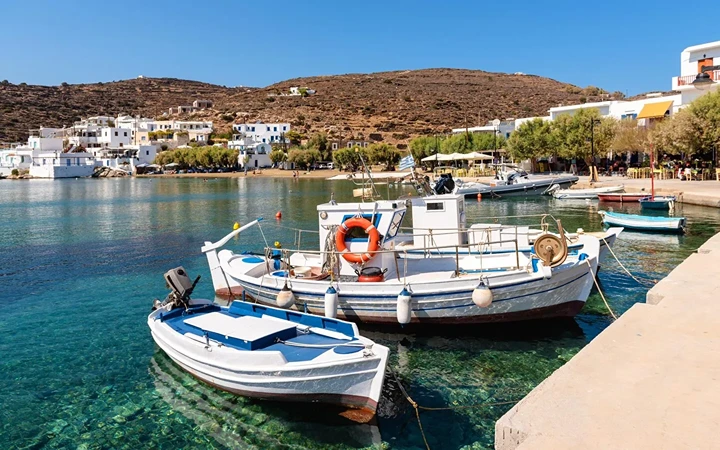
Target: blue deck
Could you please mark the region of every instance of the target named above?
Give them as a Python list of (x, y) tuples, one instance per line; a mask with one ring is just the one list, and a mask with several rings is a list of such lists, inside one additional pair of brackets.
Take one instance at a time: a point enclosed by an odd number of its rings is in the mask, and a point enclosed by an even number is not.
[[(236, 301), (228, 308), (212, 305), (191, 309), (188, 314), (180, 307), (158, 317), (179, 334), (191, 334), (203, 340), (207, 337), (228, 347), (245, 351), (280, 351), (288, 362), (309, 361), (328, 351), (343, 354), (352, 353), (362, 350), (352, 324), (338, 320), (244, 302)], [(217, 333), (210, 329), (205, 330), (187, 323), (186, 320), (203, 315), (217, 312), (232, 317), (250, 316), (259, 318), (264, 315), (275, 317), (308, 327), (321, 328), (343, 334), (353, 339), (349, 340), (338, 339), (314, 333), (304, 334), (295, 328), (260, 337), (251, 341), (243, 340)], [(300, 347), (279, 342), (278, 339), (293, 344), (326, 345), (322, 348)], [(352, 342), (354, 346), (346, 346)]]

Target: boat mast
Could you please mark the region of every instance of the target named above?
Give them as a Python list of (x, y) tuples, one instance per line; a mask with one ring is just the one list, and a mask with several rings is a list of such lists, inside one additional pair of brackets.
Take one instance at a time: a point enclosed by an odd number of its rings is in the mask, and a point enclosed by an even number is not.
[(651, 200), (654, 200), (655, 195), (654, 182), (654, 152), (653, 145), (651, 142), (650, 147), (650, 154), (651, 176)]

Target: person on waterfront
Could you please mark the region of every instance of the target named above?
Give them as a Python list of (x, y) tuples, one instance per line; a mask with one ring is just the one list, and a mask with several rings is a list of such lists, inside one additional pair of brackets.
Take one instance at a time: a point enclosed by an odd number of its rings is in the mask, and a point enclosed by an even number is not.
[(578, 171), (577, 167), (576, 158), (572, 158), (571, 160), (571, 164), (570, 171), (572, 175), (578, 175)]

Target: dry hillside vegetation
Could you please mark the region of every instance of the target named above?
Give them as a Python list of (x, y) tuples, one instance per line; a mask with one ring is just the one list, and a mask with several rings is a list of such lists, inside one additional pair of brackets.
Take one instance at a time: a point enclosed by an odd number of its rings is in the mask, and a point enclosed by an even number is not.
[[(495, 118), (545, 116), (549, 107), (607, 99), (600, 89), (590, 87), (583, 89), (550, 79), (531, 75), (514, 75), (462, 69), (427, 69), (421, 70), (311, 77), (287, 80), (264, 88), (230, 88), (187, 80), (146, 78), (94, 84), (51, 86), (14, 85), (4, 82), (0, 83), (0, 141), (21, 141), (27, 138), (27, 130), (34, 127), (70, 125), (74, 120), (92, 115), (140, 114), (156, 118), (173, 106), (190, 104), (197, 99), (209, 99), (215, 103), (213, 109), (174, 117), (212, 119), (219, 133), (229, 131), (231, 123), (240, 121), (290, 122), (295, 129), (306, 135), (324, 131), (333, 139), (361, 139), (403, 144), (416, 135), (446, 133), (452, 128), (483, 124)], [(307, 87), (316, 90), (316, 94), (305, 97), (282, 95), (288, 93), (291, 86)]]

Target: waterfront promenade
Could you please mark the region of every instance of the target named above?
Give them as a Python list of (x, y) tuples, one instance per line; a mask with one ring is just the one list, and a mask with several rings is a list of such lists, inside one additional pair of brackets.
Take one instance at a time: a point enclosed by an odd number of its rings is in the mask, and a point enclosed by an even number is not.
[[(720, 182), (714, 180), (694, 181), (684, 181), (677, 179), (669, 179), (667, 180), (655, 180), (655, 191), (656, 195), (674, 195), (678, 197), (678, 202), (696, 205), (720, 208)], [(574, 187), (579, 189), (593, 187), (609, 186), (621, 184), (625, 186), (626, 192), (651, 192), (651, 180), (647, 178), (609, 177), (600, 176), (598, 183), (590, 184), (588, 176), (582, 176), (578, 182)]]
[(720, 284), (720, 233), (710, 239), (648, 292), (646, 304), (636, 304), (562, 367), (555, 372), (496, 422), (495, 444), (497, 450), (526, 449), (643, 449), (718, 448), (717, 431), (720, 421), (720, 304), (716, 297)]

